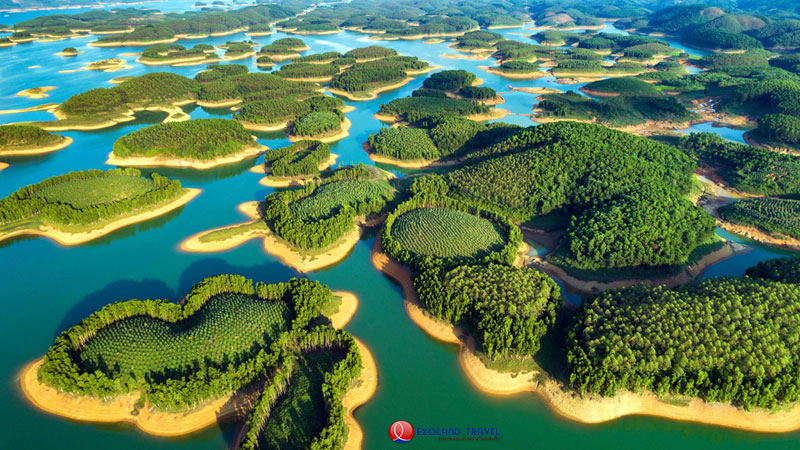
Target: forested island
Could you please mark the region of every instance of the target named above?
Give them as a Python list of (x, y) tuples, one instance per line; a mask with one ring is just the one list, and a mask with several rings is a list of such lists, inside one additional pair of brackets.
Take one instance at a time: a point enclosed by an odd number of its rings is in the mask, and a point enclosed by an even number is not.
[[(36, 406), (59, 415), (84, 420), (104, 422), (133, 422), (145, 432), (166, 436), (177, 436), (199, 430), (233, 415), (242, 407), (248, 416), (235, 442), (236, 449), (297, 444), (341, 449), (347, 441), (360, 446), (360, 430), (352, 418), (352, 405), (344, 406), (344, 399), (353, 388), (367, 398), (375, 387), (374, 362), (366, 349), (347, 332), (329, 327), (321, 312), (342, 309), (342, 299), (355, 303), (353, 294), (335, 292), (316, 282), (300, 279), (271, 284), (257, 283), (238, 275), (220, 275), (200, 280), (178, 304), (163, 300), (127, 300), (107, 305), (57, 337), (44, 357), (27, 366), (20, 379), (23, 392)], [(298, 418), (289, 411), (302, 411)]]
[(491, 107), (486, 105), (499, 103), (496, 92), (478, 89), (474, 89), (478, 80), (473, 73), (462, 70), (448, 70), (433, 74), (423, 82), (423, 88), (413, 91), (411, 97), (395, 99), (381, 106), (375, 117), (384, 122), (394, 122), (403, 121), (409, 123), (414, 123), (429, 117), (448, 116), (462, 117), (478, 121), (499, 119), (511, 113), (505, 110)]
[(437, 68), (415, 57), (399, 55), (394, 49), (378, 46), (370, 46), (351, 50), (334, 59), (330, 64), (345, 66), (339, 75), (333, 78), (327, 90), (333, 94), (342, 96), (352, 100), (368, 100), (376, 98), (377, 94), (400, 87), (410, 82), (413, 76), (423, 74)]
[(264, 156), (264, 162), (262, 166), (256, 167), (250, 170), (267, 174), (260, 182), (262, 185), (276, 187), (285, 187), (304, 184), (320, 174), (320, 172), (328, 168), (335, 163), (337, 155), (331, 154), (329, 145), (323, 142), (311, 140), (301, 140), (289, 146), (268, 151)]
[(47, 153), (63, 149), (70, 145), (74, 141), (70, 138), (54, 133), (46, 131), (38, 127), (25, 125), (2, 125), (0, 128), (0, 156), (8, 156), (27, 155)]
[(182, 206), (199, 194), (200, 190), (183, 188), (178, 180), (172, 180), (154, 173), (148, 178), (144, 178), (138, 169), (115, 169), (107, 171), (91, 170), (70, 173), (53, 177), (36, 184), (24, 187), (0, 201), (0, 240), (22, 235), (39, 235), (48, 237), (64, 245), (76, 245), (98, 238), (120, 228), (165, 214)]
[(240, 209), (251, 217), (252, 221), (199, 233), (182, 242), (182, 248), (188, 251), (211, 252), (235, 247), (252, 238), (263, 238), (265, 250), (278, 257), (287, 264), (302, 272), (318, 269), (332, 264), (343, 258), (358, 241), (365, 227), (373, 226), (385, 218), (381, 214), (394, 198), (396, 190), (390, 182), (392, 177), (378, 168), (359, 166), (341, 168), (318, 179), (307, 181), (299, 189), (278, 191), (267, 196), (264, 202), (252, 202), (241, 205)]
[(268, 149), (254, 141), (254, 137), (237, 121), (222, 119), (196, 119), (188, 121), (157, 124), (135, 131), (120, 138), (116, 141), (106, 163), (111, 165), (126, 166), (146, 166), (189, 167), (199, 169), (205, 169), (225, 164), (229, 164), (257, 156)]

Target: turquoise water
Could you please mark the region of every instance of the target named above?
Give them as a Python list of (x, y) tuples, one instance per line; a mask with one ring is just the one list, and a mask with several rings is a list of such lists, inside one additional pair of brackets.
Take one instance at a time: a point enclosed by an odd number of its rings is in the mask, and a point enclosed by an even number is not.
[[(186, 186), (203, 189), (201, 196), (176, 212), (119, 231), (85, 245), (66, 248), (44, 238), (24, 238), (0, 243), (2, 301), (4, 309), (0, 317), (0, 340), (6, 343), (0, 361), (0, 394), (5, 400), (0, 407), (0, 421), (6, 424), (0, 442), (2, 448), (222, 449), (230, 443), (236, 428), (230, 425), (216, 426), (195, 435), (178, 439), (152, 438), (123, 425), (98, 425), (69, 421), (37, 411), (23, 399), (17, 387), (17, 372), (25, 363), (43, 354), (56, 335), (107, 303), (130, 298), (162, 298), (177, 300), (196, 282), (207, 276), (230, 272), (269, 282), (299, 275), (263, 251), (260, 241), (251, 241), (233, 250), (212, 254), (182, 253), (178, 243), (196, 232), (245, 220), (235, 205), (262, 198), (273, 190), (258, 185), (259, 175), (248, 172), (253, 161), (211, 171), (159, 170), (163, 174), (179, 178)], [(346, 260), (330, 268), (308, 274), (309, 278), (358, 294), (360, 307), (347, 329), (369, 346), (378, 364), (379, 386), (375, 397), (356, 412), (365, 433), (365, 448), (391, 448), (385, 432), (392, 422), (403, 419), (418, 427), (497, 427), (502, 441), (481, 446), (487, 448), (628, 448), (743, 449), (755, 446), (779, 449), (800, 445), (800, 434), (766, 435), (645, 417), (630, 417), (605, 424), (588, 426), (565, 420), (550, 411), (534, 394), (503, 397), (484, 395), (471, 386), (458, 365), (456, 346), (432, 340), (410, 321), (404, 310), (400, 288), (372, 267), (368, 256), (375, 237), (366, 236)], [(132, 48), (103, 49), (87, 47), (90, 37), (66, 41), (28, 44), (0, 50), (0, 109), (23, 108), (47, 102), (60, 102), (72, 95), (107, 83), (110, 78), (164, 69), (192, 77), (202, 66), (152, 69), (134, 63), (134, 68), (114, 73), (84, 71), (65, 75), (55, 72), (136, 50)], [(136, 122), (97, 132), (67, 132), (76, 141), (67, 149), (42, 157), (7, 160), (13, 165), (0, 173), (0, 196), (5, 196), (24, 185), (73, 170), (109, 167), (103, 164), (116, 138), (157, 120), (158, 114), (148, 114)], [(333, 152), (341, 155), (339, 164), (370, 163), (360, 144), (383, 124), (372, 117), (382, 103), (407, 95), (422, 84), (423, 77), (369, 102), (348, 102), (358, 109), (347, 114), (353, 125), (349, 137), (331, 146)], [(499, 93), (511, 86), (575, 87), (555, 85), (550, 77), (527, 81), (507, 80), (476, 68), (491, 62), (439, 58), (440, 54), (455, 53), (444, 44), (424, 45), (417, 41), (379, 42), (446, 68), (463, 68), (474, 72)], [(707, 269), (705, 276), (738, 275), (755, 262), (785, 254), (721, 232), (723, 236), (745, 243), (750, 249)], [(311, 48), (308, 53), (334, 50), (341, 51), (374, 43), (363, 34), (345, 32), (333, 36), (304, 38)], [(517, 92), (505, 95), (504, 107), (518, 114), (530, 114), (534, 96)], [(13, 96), (22, 88), (57, 85), (50, 98), (37, 101)], [(51, 119), (47, 113), (0, 115), (0, 122)], [(289, 144), (284, 133), (260, 134), (261, 143), (274, 147)], [(417, 437), (407, 445), (411, 448), (438, 448), (446, 444), (429, 437)], [(86, 52), (70, 60), (52, 55), (68, 45)], [(224, 112), (190, 108), (192, 118), (213, 117)], [(217, 44), (246, 37), (237, 35), (188, 42)], [(503, 120), (529, 126), (532, 122), (527, 116), (514, 115)], [(263, 45), (286, 35), (253, 38)], [(33, 65), (43, 65), (42, 69), (26, 69)]]

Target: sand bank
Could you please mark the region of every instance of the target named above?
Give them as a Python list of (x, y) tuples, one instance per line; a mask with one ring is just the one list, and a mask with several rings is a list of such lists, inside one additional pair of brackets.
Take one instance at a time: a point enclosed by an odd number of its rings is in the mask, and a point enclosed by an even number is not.
[(505, 109), (499, 108), (492, 108), (488, 114), (476, 114), (465, 116), (463, 116), (467, 119), (477, 121), (482, 121), (495, 120), (500, 119), (509, 115), (513, 115), (515, 114)]
[(166, 156), (146, 157), (118, 157), (113, 154), (113, 150), (109, 155), (106, 164), (110, 165), (130, 167), (167, 167), (190, 168), (201, 170), (217, 167), (223, 165), (236, 163), (244, 160), (258, 156), (268, 150), (268, 147), (256, 145), (251, 147), (247, 147), (234, 154), (216, 158), (212, 160), (203, 160), (175, 158)]
[(70, 145), (73, 141), (73, 139), (68, 137), (62, 137), (62, 139), (59, 143), (47, 146), (29, 148), (27, 149), (3, 149), (0, 146), (0, 156), (13, 156), (32, 155), (48, 153), (63, 149)]
[(205, 101), (199, 100), (196, 102), (198, 106), (209, 108), (222, 108), (234, 106), (242, 103), (242, 99), (228, 99), (230, 100), (214, 101)]
[(355, 382), (348, 391), (342, 398), (342, 403), (345, 410), (344, 422), (348, 430), (347, 437), (343, 449), (346, 450), (357, 450), (362, 448), (363, 436), (363, 432), (360, 426), (353, 416), (355, 410), (360, 406), (368, 401), (374, 394), (377, 388), (378, 382), (377, 366), (371, 353), (367, 347), (359, 340), (355, 339), (357, 345), (359, 349), (362, 361), (362, 366), (359, 378)]
[(541, 95), (559, 93), (563, 93), (563, 91), (554, 88), (534, 87), (518, 87), (508, 86), (511, 91), (515, 91), (528, 93), (536, 95)]
[(0, 162), (0, 171), (1, 171), (9, 167), (9, 165), (8, 163)]
[(296, 142), (302, 140), (315, 140), (326, 143), (330, 143), (338, 141), (350, 135), (348, 131), (352, 125), (349, 119), (345, 118), (343, 122), (341, 123), (339, 131), (333, 134), (329, 134), (317, 136), (299, 136), (291, 135), (289, 136), (290, 142)]
[(488, 59), (491, 55), (487, 54), (443, 54), (439, 57), (450, 59), (478, 60), (484, 60)]
[(44, 359), (41, 358), (23, 367), (19, 380), (22, 391), (31, 403), (49, 413), (74, 420), (101, 423), (111, 423), (126, 422), (134, 425), (141, 430), (149, 434), (166, 437), (180, 436), (201, 430), (222, 420), (235, 417), (239, 408), (244, 406), (244, 397), (237, 399), (232, 396), (221, 397), (189, 412), (171, 413), (154, 410), (145, 405), (136, 415), (132, 414), (140, 395), (138, 392), (118, 396), (108, 401), (103, 401), (97, 398), (68, 395), (38, 381), (38, 371)]
[(512, 73), (500, 71), (488, 66), (479, 66), (477, 67), (489, 73), (512, 79), (533, 79), (550, 76), (547, 72), (539, 71), (520, 73)]
[(32, 107), (20, 109), (0, 110), (0, 115), (5, 114), (11, 114), (27, 112), (44, 111), (51, 112), (56, 109), (59, 105), (58, 103), (49, 103), (47, 104), (39, 105)]
[(417, 169), (422, 168), (440, 167), (456, 165), (464, 161), (460, 159), (455, 159), (443, 161), (439, 159), (435, 160), (420, 159), (410, 160), (403, 160), (383, 155), (376, 154), (369, 142), (364, 142), (361, 147), (367, 152), (370, 159), (377, 163), (392, 165), (397, 167)]
[(99, 228), (94, 228), (89, 231), (75, 232), (65, 231), (49, 225), (41, 225), (37, 228), (15, 230), (7, 233), (0, 234), (0, 240), (23, 235), (36, 235), (50, 238), (65, 246), (81, 244), (98, 238), (121, 228), (157, 217), (181, 207), (196, 197), (201, 191), (200, 189), (186, 188), (184, 194), (171, 202), (156, 208), (137, 213), (108, 222)]
[(358, 307), (358, 299), (356, 295), (347, 291), (333, 291), (333, 295), (341, 298), (341, 302), (337, 311), (329, 316), (328, 317), (331, 322), (331, 326), (340, 329), (344, 327), (353, 317)]
[(289, 125), (291, 121), (286, 121), (281, 123), (273, 124), (262, 124), (243, 121), (238, 121), (244, 128), (251, 131), (268, 132), (285, 130)]
[(79, 54), (83, 53), (83, 51), (69, 52), (65, 52), (61, 51), (61, 52), (54, 53), (55, 56), (75, 56)]
[(397, 83), (376, 88), (366, 93), (364, 97), (356, 95), (352, 93), (328, 87), (326, 90), (332, 94), (342, 96), (354, 101), (360, 101), (371, 100), (377, 98), (378, 94), (387, 91), (399, 88), (409, 83), (414, 78), (408, 77)]
[(722, 220), (718, 220), (718, 225), (727, 231), (767, 245), (774, 246), (791, 250), (800, 250), (800, 240), (787, 236), (783, 238), (777, 237), (765, 231), (753, 226), (742, 225), (736, 224)]
[(15, 96), (23, 97), (27, 97), (31, 99), (38, 99), (45, 98), (50, 95), (45, 93), (57, 88), (54, 86), (45, 86), (43, 87), (35, 88), (31, 88), (20, 91), (15, 94)]

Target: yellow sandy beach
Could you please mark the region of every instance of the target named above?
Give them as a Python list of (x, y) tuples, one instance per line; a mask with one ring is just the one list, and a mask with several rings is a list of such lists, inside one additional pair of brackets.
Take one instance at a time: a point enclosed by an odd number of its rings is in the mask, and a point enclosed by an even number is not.
[(184, 194), (175, 200), (167, 204), (151, 210), (112, 221), (98, 228), (82, 232), (70, 232), (55, 228), (47, 225), (43, 225), (38, 228), (24, 229), (16, 230), (8, 233), (0, 234), (0, 240), (6, 239), (17, 236), (28, 235), (36, 235), (50, 238), (62, 245), (70, 246), (85, 243), (108, 234), (118, 229), (137, 223), (149, 220), (167, 213), (180, 207), (186, 204), (200, 194), (201, 190), (193, 188), (186, 188)]
[(268, 147), (257, 145), (251, 147), (247, 147), (234, 154), (206, 161), (204, 160), (184, 159), (164, 157), (131, 157), (121, 158), (114, 155), (112, 150), (105, 164), (110, 165), (130, 167), (167, 167), (190, 168), (201, 170), (217, 167), (223, 165), (236, 163), (251, 158), (256, 157), (268, 150)]

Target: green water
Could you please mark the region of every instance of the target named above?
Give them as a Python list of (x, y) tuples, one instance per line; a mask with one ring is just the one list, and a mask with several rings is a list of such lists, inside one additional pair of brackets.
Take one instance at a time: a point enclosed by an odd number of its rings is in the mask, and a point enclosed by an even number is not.
[[(259, 175), (248, 172), (254, 161), (209, 171), (159, 170), (162, 174), (179, 178), (186, 186), (203, 189), (202, 195), (181, 209), (151, 221), (126, 228), (85, 245), (66, 248), (44, 238), (24, 238), (0, 243), (0, 299), (4, 308), (0, 318), (0, 340), (5, 343), (0, 360), (1, 389), (0, 420), (4, 425), (0, 448), (29, 449), (142, 449), (220, 449), (229, 445), (236, 430), (232, 425), (215, 426), (195, 435), (178, 439), (153, 438), (123, 425), (98, 425), (69, 421), (37, 411), (23, 399), (17, 386), (18, 371), (25, 363), (42, 355), (59, 333), (107, 303), (130, 298), (165, 298), (177, 300), (196, 282), (212, 274), (235, 273), (266, 282), (284, 280), (298, 274), (263, 251), (261, 242), (251, 241), (234, 250), (212, 254), (193, 254), (179, 251), (179, 242), (196, 232), (245, 220), (235, 205), (262, 198), (273, 190), (258, 185)], [(355, 414), (365, 433), (365, 448), (394, 448), (387, 436), (389, 424), (402, 419), (418, 427), (497, 427), (501, 442), (478, 444), (482, 448), (512, 448), (609, 449), (630, 448), (733, 449), (758, 447), (782, 449), (800, 445), (800, 433), (766, 435), (645, 417), (630, 417), (604, 424), (588, 426), (565, 420), (551, 412), (536, 396), (529, 394), (501, 397), (482, 394), (471, 386), (458, 365), (456, 346), (432, 340), (410, 321), (403, 308), (401, 289), (373, 268), (368, 256), (375, 237), (365, 237), (342, 263), (307, 275), (336, 289), (352, 290), (360, 298), (360, 307), (347, 329), (370, 347), (379, 368), (378, 393)], [(0, 109), (22, 108), (48, 102), (62, 102), (71, 95), (106, 84), (114, 77), (164, 69), (192, 77), (201, 67), (165, 68), (152, 69), (135, 63), (133, 69), (112, 73), (86, 71), (60, 75), (57, 70), (77, 68), (87, 62), (109, 58), (137, 48), (109, 49), (86, 47), (91, 37), (58, 42), (26, 44), (0, 50)], [(0, 196), (5, 196), (25, 185), (74, 170), (109, 167), (103, 164), (116, 138), (159, 119), (158, 114), (148, 114), (137, 122), (95, 132), (66, 132), (76, 141), (66, 149), (47, 156), (9, 160), (13, 165), (0, 173)], [(408, 85), (367, 102), (347, 102), (358, 109), (346, 115), (353, 124), (349, 137), (333, 145), (331, 151), (340, 155), (339, 165), (370, 161), (360, 145), (382, 125), (371, 115), (392, 98), (407, 96), (423, 82), (421, 76)], [(379, 43), (447, 68), (463, 68), (474, 72), (499, 93), (508, 91), (508, 86), (548, 86), (572, 90), (581, 86), (558, 86), (549, 78), (528, 81), (507, 80), (476, 69), (487, 61), (444, 59), (438, 55), (454, 52), (445, 44), (423, 45), (420, 41)], [(737, 275), (756, 262), (786, 253), (748, 243), (748, 250), (708, 269), (706, 276)], [(373, 44), (366, 35), (344, 32), (336, 35), (304, 38), (313, 52), (338, 51)], [(504, 107), (518, 114), (530, 113), (534, 96), (516, 91), (505, 95)], [(20, 89), (49, 85), (58, 86), (46, 100), (32, 100), (13, 96)], [(443, 448), (456, 445), (420, 435), (406, 445), (410, 448)], [(260, 142), (273, 148), (289, 145), (284, 133), (259, 134)], [(51, 119), (48, 113), (0, 115), (0, 122)], [(69, 45), (85, 53), (69, 60), (52, 54)], [(192, 118), (216, 117), (227, 112), (189, 108)], [(219, 44), (245, 37), (237, 35), (190, 42)], [(30, 13), (0, 18), (0, 23), (11, 23), (34, 16)], [(530, 125), (528, 116), (507, 116), (504, 121)], [(286, 35), (280, 33), (253, 39), (266, 44)], [(194, 1), (170, 4), (170, 9), (185, 8)], [(569, 295), (569, 302), (580, 302), (578, 296)], [(521, 32), (511, 28), (503, 33)], [(508, 35), (524, 41), (524, 36)]]

